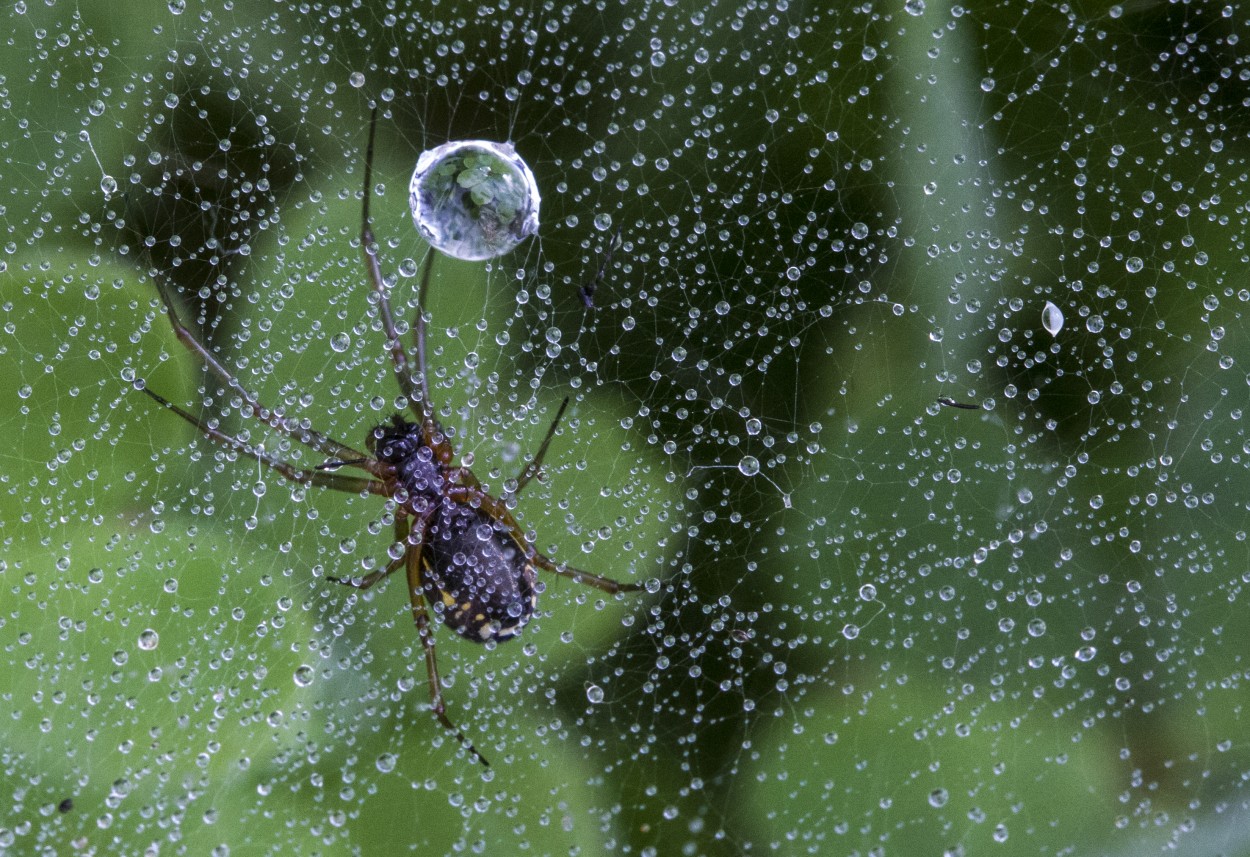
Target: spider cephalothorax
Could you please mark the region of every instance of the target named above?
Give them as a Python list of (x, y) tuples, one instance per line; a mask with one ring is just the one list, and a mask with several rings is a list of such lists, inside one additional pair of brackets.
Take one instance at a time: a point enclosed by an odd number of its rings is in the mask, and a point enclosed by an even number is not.
[[(378, 425), (369, 435), (366, 442), (368, 450), (382, 463), (394, 469), (394, 480), (408, 496), (400, 499), (410, 504), (421, 499), (440, 497), (444, 487), (443, 471), (447, 462), (438, 461), (438, 447), (425, 442), (421, 426), (406, 420), (396, 413), (389, 424)], [(435, 428), (440, 444), (444, 443), (441, 432), (435, 423)]]

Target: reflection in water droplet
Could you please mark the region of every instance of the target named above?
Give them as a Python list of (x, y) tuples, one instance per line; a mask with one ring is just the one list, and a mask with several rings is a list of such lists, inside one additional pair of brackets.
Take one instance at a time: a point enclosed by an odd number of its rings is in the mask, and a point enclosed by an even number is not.
[(470, 261), (486, 260), (509, 252), (538, 230), (540, 196), (534, 174), (510, 144), (485, 141), (453, 141), (424, 152), (419, 157), (409, 185), (411, 213), (420, 235), (437, 249), (455, 258)]

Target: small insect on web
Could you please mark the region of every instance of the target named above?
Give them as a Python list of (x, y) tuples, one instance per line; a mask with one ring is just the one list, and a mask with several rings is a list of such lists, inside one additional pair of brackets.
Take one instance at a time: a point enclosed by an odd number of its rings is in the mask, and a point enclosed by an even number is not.
[[(428, 379), (425, 315), (434, 251), (429, 250), (420, 281), (414, 322), (415, 366), (399, 336), (387, 286), (380, 269), (370, 215), (371, 179), (377, 115), (373, 110), (365, 161), (360, 240), (368, 279), (374, 293), (396, 380), (416, 419), (412, 422), (399, 414), (370, 432), (363, 452), (294, 420), (288, 420), (259, 402), (181, 320), (174, 301), (173, 286), (159, 270), (150, 271), (177, 339), (244, 402), (243, 412), (297, 442), (327, 456), (328, 461), (311, 469), (301, 468), (213, 426), (136, 382), (136, 387), (219, 445), (255, 459), (291, 482), (357, 494), (374, 494), (395, 501), (395, 540), (403, 552), (384, 567), (360, 578), (327, 578), (364, 591), (400, 569), (405, 571), (413, 618), (424, 653), (433, 716), (483, 765), (490, 764), (446, 714), (427, 599), (441, 622), (465, 638), (481, 644), (515, 637), (534, 615), (537, 599), (536, 567), (612, 594), (642, 590), (642, 583), (624, 583), (561, 564), (538, 552), (529, 542), (507, 506), (541, 470), (542, 464), (569, 401), (563, 401), (535, 454), (520, 471), (514, 488), (500, 499), (488, 493), (468, 467), (454, 465), (455, 451), (435, 417)], [(352, 467), (368, 475), (352, 476), (333, 471)]]
[(594, 309), (594, 295), (598, 287), (604, 280), (612, 261), (612, 256), (620, 239), (621, 229), (619, 226), (609, 241), (606, 249), (602, 255), (600, 264), (594, 277), (579, 287), (578, 294), (587, 309)]
[(968, 410), (979, 410), (983, 407), (979, 404), (959, 402), (947, 397), (943, 396), (936, 399), (937, 403), (942, 406), (952, 408)]

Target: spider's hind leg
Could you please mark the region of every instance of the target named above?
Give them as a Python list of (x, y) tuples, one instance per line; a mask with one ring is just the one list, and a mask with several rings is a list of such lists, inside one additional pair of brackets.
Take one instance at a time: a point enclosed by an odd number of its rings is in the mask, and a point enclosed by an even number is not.
[(442, 726), (456, 737), (469, 753), (483, 765), (489, 768), (489, 762), (474, 746), (446, 713), (437, 663), (434, 631), (423, 593), (424, 520), (418, 519), (409, 532), (406, 521), (396, 520), (396, 539), (407, 546), (400, 561), (406, 566), (408, 587), (413, 618), (425, 656), (431, 711)]

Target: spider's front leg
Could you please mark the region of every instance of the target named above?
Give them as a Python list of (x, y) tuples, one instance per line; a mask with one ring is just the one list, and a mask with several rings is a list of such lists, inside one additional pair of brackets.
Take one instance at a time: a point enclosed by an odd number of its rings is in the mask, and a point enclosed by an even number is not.
[(323, 472), (318, 469), (301, 469), (282, 459), (272, 455), (212, 426), (144, 386), (140, 390), (161, 405), (195, 427), (207, 438), (225, 448), (256, 459), (289, 481), (302, 485), (327, 488), (356, 494), (367, 493), (386, 494), (386, 484), (377, 480)]

